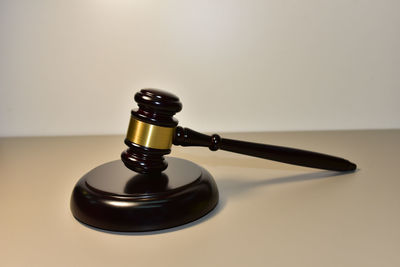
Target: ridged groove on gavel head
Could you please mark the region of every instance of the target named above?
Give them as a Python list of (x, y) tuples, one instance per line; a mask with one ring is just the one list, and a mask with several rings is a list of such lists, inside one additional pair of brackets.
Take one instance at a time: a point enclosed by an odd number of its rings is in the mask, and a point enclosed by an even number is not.
[(164, 155), (169, 154), (171, 150), (163, 150), (147, 148), (139, 146), (131, 142), (128, 149), (122, 152), (121, 159), (127, 168), (139, 173), (146, 174), (157, 173), (161, 172), (166, 169), (168, 165), (165, 160)]
[(173, 127), (177, 126), (178, 122), (173, 116), (178, 112), (182, 110), (182, 103), (180, 102), (178, 97), (170, 93), (157, 89), (143, 89), (135, 94), (135, 100), (137, 103), (139, 108), (136, 110), (132, 110), (132, 116), (142, 121), (152, 124), (160, 126), (169, 127)]
[[(166, 127), (174, 128), (177, 126), (178, 122), (173, 116), (182, 109), (182, 105), (178, 97), (170, 93), (157, 89), (142, 89), (141, 91), (135, 94), (135, 100), (137, 103), (139, 108), (130, 112), (133, 118), (148, 124)], [(170, 154), (170, 148), (160, 149), (152, 148), (137, 144), (126, 138), (125, 143), (129, 148), (121, 153), (121, 158), (126, 167), (134, 171), (141, 173), (154, 173), (164, 171), (167, 167), (167, 163), (163, 155)]]

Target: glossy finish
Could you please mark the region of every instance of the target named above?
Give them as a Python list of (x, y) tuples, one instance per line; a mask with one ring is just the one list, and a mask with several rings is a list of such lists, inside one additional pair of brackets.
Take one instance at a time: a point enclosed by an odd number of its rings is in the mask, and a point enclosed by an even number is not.
[[(174, 136), (172, 141), (174, 145), (189, 146), (202, 146), (209, 147), (210, 150), (215, 151), (219, 149), (242, 154), (276, 161), (301, 166), (322, 169), (337, 171), (353, 171), (357, 168), (356, 164), (342, 158), (315, 152), (285, 147), (228, 139), (223, 139), (217, 134), (210, 136), (194, 131), (188, 128), (177, 127), (177, 122), (172, 116), (182, 108), (179, 98), (169, 93), (160, 90), (152, 89), (144, 89), (135, 95), (135, 99), (138, 103), (140, 110), (131, 112), (133, 117), (155, 125), (172, 127), (176, 127)], [(163, 155), (170, 153), (170, 149), (159, 150), (133, 143), (128, 138), (124, 141), (130, 148), (122, 153), (121, 157), (126, 166), (130, 169), (142, 173), (158, 173), (164, 170), (168, 166), (164, 160)], [(143, 139), (148, 139), (147, 133), (136, 133)], [(163, 138), (160, 135), (152, 138)]]
[(165, 160), (164, 155), (168, 154), (172, 151), (169, 149), (164, 149), (166, 150), (148, 148), (143, 146), (138, 145), (129, 141), (130, 140), (125, 139), (125, 144), (130, 147), (121, 153), (121, 159), (123, 163), (124, 163), (126, 167), (133, 171), (144, 174), (159, 173), (167, 168), (168, 164)]
[[(173, 116), (182, 109), (182, 105), (178, 97), (168, 92), (156, 89), (142, 89), (141, 91), (135, 94), (135, 100), (138, 104), (139, 108), (136, 110), (132, 110), (131, 115), (134, 118), (140, 121), (153, 125), (165, 127), (174, 128), (177, 126), (178, 122)], [(170, 149), (160, 149), (149, 147), (147, 147), (141, 143), (139, 144), (135, 143), (130, 140), (130, 136), (137, 134), (128, 131), (128, 135), (124, 142), (129, 148), (121, 153), (121, 158), (127, 168), (140, 173), (158, 173), (166, 169), (168, 165), (163, 156), (170, 153)], [(162, 136), (152, 136), (152, 139), (165, 138)], [(143, 136), (142, 139), (147, 139), (147, 136)], [(169, 136), (172, 140), (172, 136), (168, 135)]]
[(182, 104), (178, 97), (169, 92), (158, 89), (146, 88), (148, 89), (142, 89), (135, 94), (135, 100), (138, 104), (138, 110), (132, 110), (132, 115), (138, 119), (155, 125), (167, 127), (173, 127), (177, 126), (178, 122), (173, 116), (178, 112), (182, 110)]
[(175, 136), (173, 142), (175, 145), (188, 146), (200, 146), (209, 147), (213, 152), (219, 149), (242, 154), (276, 161), (300, 166), (337, 171), (353, 171), (358, 167), (353, 163), (345, 159), (329, 155), (303, 150), (292, 148), (271, 145), (248, 142), (222, 138), (216, 134), (209, 136), (192, 130), (188, 128), (177, 127)]
[(218, 191), (215, 183), (208, 171), (189, 161), (177, 158), (167, 157), (169, 165), (165, 172), (157, 174), (138, 174), (127, 169), (120, 160), (109, 162), (94, 169), (82, 177), (74, 188), (71, 199), (71, 209), (74, 216), (81, 222), (101, 229), (117, 231), (148, 231), (168, 228), (184, 224), (200, 218), (212, 210), (218, 202)]
[(128, 140), (131, 142), (144, 147), (156, 149), (171, 149), (172, 141), (175, 129), (174, 127), (166, 127), (155, 125), (145, 122), (139, 120), (132, 116), (130, 122), (126, 138)]

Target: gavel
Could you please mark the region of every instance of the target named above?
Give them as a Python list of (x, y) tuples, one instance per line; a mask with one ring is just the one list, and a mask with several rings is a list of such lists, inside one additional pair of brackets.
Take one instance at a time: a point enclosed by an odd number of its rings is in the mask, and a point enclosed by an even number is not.
[(139, 108), (132, 111), (129, 125), (126, 137), (124, 141), (128, 147), (121, 155), (121, 159), (105, 163), (93, 169), (84, 175), (75, 185), (71, 198), (71, 211), (75, 218), (86, 225), (106, 230), (135, 232), (159, 230), (179, 226), (196, 220), (212, 211), (217, 205), (219, 198), (218, 189), (213, 177), (207, 170), (193, 162), (183, 159), (171, 157), (163, 157), (171, 152), (172, 144), (183, 146), (202, 146), (214, 151), (219, 149), (261, 158), (302, 166), (343, 172), (356, 170), (356, 165), (345, 159), (319, 153), (291, 148), (234, 140), (223, 138), (216, 134), (210, 136), (185, 128), (180, 127), (174, 115), (182, 109), (182, 104), (177, 96), (161, 90), (153, 89), (143, 89), (134, 96)]
[(182, 104), (177, 96), (161, 90), (153, 89), (142, 89), (140, 92), (136, 93), (135, 98), (139, 108), (131, 111), (131, 118), (126, 138), (125, 143), (129, 148), (121, 154), (121, 158), (127, 168), (136, 172), (144, 174), (161, 172), (166, 169), (168, 164), (163, 156), (170, 153), (172, 144), (183, 146), (198, 146), (207, 147), (212, 151), (223, 150), (266, 159), (301, 166), (342, 172), (355, 170), (357, 165), (345, 159), (325, 154), (292, 148), (221, 138), (218, 134), (208, 135), (203, 134), (190, 129), (177, 126), (178, 122), (173, 116), (182, 109)]

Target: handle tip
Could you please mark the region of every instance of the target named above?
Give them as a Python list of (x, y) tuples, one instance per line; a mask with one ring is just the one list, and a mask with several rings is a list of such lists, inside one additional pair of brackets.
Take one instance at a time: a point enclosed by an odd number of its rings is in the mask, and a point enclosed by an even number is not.
[(348, 167), (348, 171), (353, 171), (357, 169), (357, 165), (355, 163), (349, 162)]

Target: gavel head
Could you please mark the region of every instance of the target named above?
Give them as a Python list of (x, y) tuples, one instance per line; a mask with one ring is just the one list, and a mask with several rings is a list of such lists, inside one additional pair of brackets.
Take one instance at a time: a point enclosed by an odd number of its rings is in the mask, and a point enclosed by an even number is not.
[(145, 174), (150, 173), (159, 173), (167, 168), (167, 163), (164, 158), (164, 155), (169, 154), (173, 138), (178, 121), (173, 116), (182, 109), (182, 105), (178, 97), (170, 93), (156, 89), (143, 89), (135, 95), (135, 100), (138, 104), (138, 109), (132, 110), (130, 122), (126, 138), (125, 143), (129, 148), (121, 153), (121, 158), (126, 167), (136, 172)]

